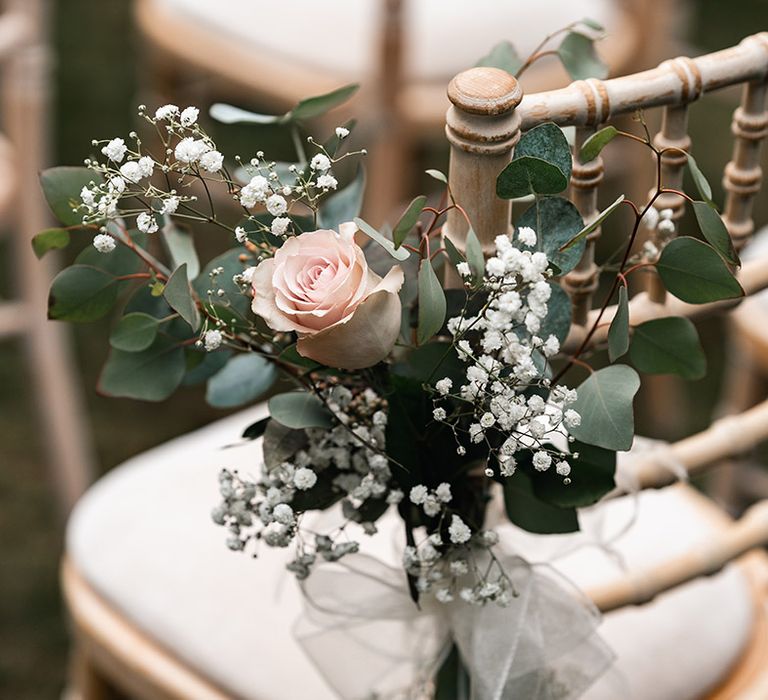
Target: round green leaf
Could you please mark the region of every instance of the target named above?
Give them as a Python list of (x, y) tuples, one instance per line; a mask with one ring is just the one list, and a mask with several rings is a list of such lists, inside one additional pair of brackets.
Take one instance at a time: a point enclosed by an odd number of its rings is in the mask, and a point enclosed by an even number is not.
[(571, 271), (578, 263), (583, 253), (586, 243), (584, 239), (562, 251), (563, 246), (582, 230), (584, 225), (581, 215), (571, 202), (561, 197), (545, 197), (537, 200), (516, 222), (516, 228), (531, 227), (537, 234), (536, 250), (545, 252), (549, 260), (564, 274)]
[(324, 228), (337, 230), (340, 224), (352, 220), (359, 215), (361, 210), (365, 186), (365, 172), (363, 167), (358, 167), (355, 177), (347, 186), (330, 196), (323, 199), (318, 212), (318, 224)]
[(501, 69), (513, 75), (522, 67), (523, 62), (513, 45), (508, 41), (504, 40), (495, 45), (488, 54), (481, 58), (476, 64), (476, 66), (483, 67), (492, 67)]
[(286, 427), (297, 429), (313, 427), (324, 428), (330, 428), (333, 424), (333, 417), (330, 412), (316, 396), (307, 392), (292, 392), (276, 395), (269, 399), (268, 405), (271, 417)]
[(59, 228), (52, 228), (43, 231), (35, 235), (32, 239), (32, 245), (34, 252), (38, 259), (42, 258), (44, 254), (50, 250), (61, 249), (65, 248), (70, 242), (70, 234), (68, 230)]
[(744, 296), (743, 290), (718, 253), (708, 244), (690, 237), (681, 237), (673, 240), (663, 250), (659, 260), (656, 264), (656, 268), (667, 290), (683, 301), (694, 304), (705, 303)]
[(420, 262), (418, 277), (418, 323), (417, 338), (420, 345), (427, 341), (440, 330), (445, 320), (446, 312), (446, 300), (444, 291), (431, 263), (428, 259), (424, 259)]
[(74, 211), (74, 207), (81, 205), (80, 193), (83, 187), (88, 185), (92, 182), (99, 184), (104, 180), (96, 172), (84, 167), (60, 166), (44, 170), (39, 177), (45, 198), (53, 213), (61, 223), (67, 226), (75, 226), (81, 224), (83, 215)]
[(159, 322), (156, 318), (144, 313), (138, 312), (127, 314), (121, 318), (119, 322), (112, 332), (109, 340), (111, 347), (128, 352), (137, 352), (148, 348), (153, 342), (157, 334)]
[(593, 39), (578, 32), (569, 32), (563, 40), (558, 49), (558, 54), (563, 65), (573, 80), (582, 80), (590, 78), (605, 78), (608, 73), (608, 67), (604, 64), (595, 51)]
[(327, 112), (345, 102), (358, 90), (359, 84), (350, 84), (325, 94), (308, 98), (302, 100), (288, 113), (284, 117), (286, 120), (297, 121), (314, 118)]
[(162, 294), (168, 303), (190, 326), (193, 331), (196, 331), (200, 324), (200, 315), (198, 311), (196, 302), (192, 295), (192, 290), (188, 280), (187, 269), (187, 263), (184, 263), (174, 271), (166, 283)]
[(633, 399), (640, 385), (639, 377), (633, 369), (625, 365), (612, 365), (591, 374), (577, 389), (578, 399), (571, 407), (581, 415), (581, 424), (570, 429), (570, 433), (579, 441), (611, 450), (627, 450), (631, 448), (634, 434)]
[(702, 349), (695, 326), (689, 319), (681, 317), (669, 317), (648, 321), (634, 328), (630, 350), (630, 357), (635, 367), (642, 372), (657, 374), (676, 374), (691, 380), (702, 378), (706, 373), (706, 358)]
[(545, 339), (551, 334), (555, 336), (561, 344), (564, 342), (570, 330), (572, 318), (572, 310), (570, 297), (560, 285), (550, 281), (551, 293), (548, 303), (547, 315), (542, 321), (539, 335)]
[(176, 340), (164, 335), (158, 335), (150, 347), (140, 352), (129, 352), (113, 349), (102, 371), (98, 386), (100, 393), (110, 396), (130, 398), (149, 401), (160, 401), (169, 397), (181, 383), (185, 372), (185, 358), (183, 349)]
[(575, 508), (562, 508), (543, 501), (535, 494), (533, 484), (540, 474), (530, 475), (524, 470), (518, 469), (514, 475), (505, 479), (503, 485), (505, 507), (507, 515), (510, 521), (519, 527), (529, 532), (541, 534), (554, 534), (574, 532), (579, 530), (578, 517)]
[(264, 394), (272, 385), (276, 379), (277, 373), (275, 366), (265, 358), (255, 353), (234, 355), (222, 369), (208, 380), (206, 395), (207, 402), (212, 406), (220, 408), (226, 408), (238, 406), (254, 401)]
[(90, 322), (103, 317), (113, 306), (117, 297), (117, 280), (113, 275), (94, 267), (82, 265), (74, 265), (61, 271), (53, 280), (49, 297), (48, 318), (78, 322)]
[(727, 229), (719, 214), (710, 202), (694, 201), (692, 205), (700, 229), (705, 239), (732, 265), (739, 265), (740, 262)]
[(595, 159), (606, 145), (618, 135), (618, 130), (613, 126), (609, 125), (597, 131), (584, 141), (579, 152), (579, 158), (582, 163), (587, 163)]
[(415, 225), (419, 218), (425, 205), (427, 200), (426, 196), (421, 195), (413, 199), (400, 218), (393, 230), (393, 240), (395, 248), (399, 248)]

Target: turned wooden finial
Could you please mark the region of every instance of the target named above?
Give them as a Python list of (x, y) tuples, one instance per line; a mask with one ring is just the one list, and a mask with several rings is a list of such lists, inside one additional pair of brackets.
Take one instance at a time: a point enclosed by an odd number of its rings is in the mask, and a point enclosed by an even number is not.
[[(460, 73), (449, 83), (448, 96), (452, 104), (446, 115), (446, 134), (451, 146), (449, 185), (456, 202), (465, 209), (485, 252), (492, 253), (495, 236), (508, 231), (511, 223), (511, 202), (496, 197), (496, 177), (511, 160), (514, 147), (520, 137), (520, 117), (514, 112), (522, 97), (522, 91), (516, 79), (504, 70), (488, 67), (476, 67)], [(458, 249), (463, 251), (468, 229), (467, 222), (460, 212), (451, 210), (443, 230)], [(459, 280), (448, 277), (445, 282), (450, 286), (460, 286)]]

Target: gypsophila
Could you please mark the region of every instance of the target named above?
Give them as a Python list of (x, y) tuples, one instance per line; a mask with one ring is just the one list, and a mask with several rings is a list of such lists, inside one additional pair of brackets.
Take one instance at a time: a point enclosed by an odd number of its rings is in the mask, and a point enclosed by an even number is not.
[(96, 250), (101, 253), (110, 253), (116, 248), (116, 243), (113, 237), (108, 234), (100, 233), (95, 236), (93, 240), (93, 245)]

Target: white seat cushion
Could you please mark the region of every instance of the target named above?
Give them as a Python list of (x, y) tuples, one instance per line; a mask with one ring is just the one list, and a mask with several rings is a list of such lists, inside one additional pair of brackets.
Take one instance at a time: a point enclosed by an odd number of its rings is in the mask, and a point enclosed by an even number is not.
[[(215, 683), (248, 700), (329, 699), (334, 697), (292, 637), (291, 629), (303, 606), (297, 586), (283, 568), (288, 552), (263, 548), (258, 560), (225, 549), (225, 531), (213, 525), (208, 514), (217, 501), (217, 473), (223, 466), (257, 474), (261, 455), (259, 441), (222, 448), (237, 442), (243, 427), (266, 414), (264, 407), (255, 407), (138, 456), (115, 469), (91, 488), (75, 509), (66, 534), (69, 558), (88, 583), (134, 624)], [(619, 657), (614, 671), (586, 694), (589, 700), (613, 700), (617, 697), (640, 700), (683, 700), (697, 697), (722, 678), (748, 642), (753, 608), (745, 579), (739, 568), (731, 567), (718, 575), (680, 587), (647, 606), (607, 614), (600, 632)], [(642, 493), (636, 520), (615, 545), (629, 569), (667, 559), (708, 538), (717, 527), (687, 495), (685, 486)], [(587, 587), (621, 575), (621, 566), (597, 548), (586, 547), (557, 560), (554, 564), (577, 584)], [(585, 533), (613, 533), (623, 528), (633, 515), (633, 498), (617, 499), (580, 515)], [(506, 525), (500, 527), (505, 541), (533, 561), (562, 549), (563, 538), (533, 536)], [(363, 551), (374, 549), (379, 556), (396, 549), (393, 535), (400, 523), (393, 514), (375, 538), (363, 541)]]
[[(180, 20), (192, 21), (214, 32), (230, 37), (232, 41), (317, 70), (329, 72), (350, 80), (358, 80), (375, 75), (379, 57), (379, 39), (384, 2), (380, 0), (294, 0), (268, 3), (249, 0), (154, 0), (166, 10), (172, 10)], [(405, 73), (409, 80), (442, 83), (458, 72), (472, 66), (501, 39), (513, 40), (519, 53), (526, 57), (549, 32), (588, 16), (609, 28), (616, 25), (618, 13), (616, 0), (538, 0), (534, 3), (504, 2), (497, 0), (411, 0), (404, 2), (403, 26), (405, 30)]]

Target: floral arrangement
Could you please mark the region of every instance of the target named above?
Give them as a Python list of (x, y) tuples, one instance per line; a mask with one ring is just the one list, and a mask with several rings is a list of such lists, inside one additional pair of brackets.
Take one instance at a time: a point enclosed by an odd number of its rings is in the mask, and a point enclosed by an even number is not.
[[(364, 189), (363, 150), (346, 150), (353, 124), (340, 125), (324, 143), (302, 135), (305, 122), (344, 102), (356, 89), (352, 86), (302, 102), (284, 116), (272, 117), (215, 104), (210, 115), (222, 122), (281, 123), (295, 135), (296, 162), (278, 163), (259, 150), (246, 159), (227, 159), (200, 123), (196, 107), (138, 109), (147, 134), (95, 142), (84, 168), (57, 167), (42, 173), (43, 191), (63, 226), (41, 232), (32, 242), (39, 256), (84, 235), (92, 241), (52, 282), (49, 318), (81, 322), (97, 321), (119, 304), (122, 312), (110, 336), (111, 350), (98, 385), (102, 394), (162, 401), (182, 385), (206, 382), (208, 402), (223, 408), (250, 403), (269, 393), (269, 417), (244, 429), (245, 439), (263, 437), (264, 463), (260, 477), (224, 469), (219, 478), (220, 499), (212, 519), (225, 528), (230, 549), (257, 553), (261, 546), (295, 548), (288, 568), (302, 581), (321, 563), (339, 561), (365, 547), (344, 525), (325, 532), (303, 527), (306, 512), (339, 507), (345, 520), (371, 535), (383, 513), (394, 508), (404, 523), (403, 575), (413, 599), (508, 606), (518, 591), (497, 554), (498, 534), (485, 527), (485, 511), (495, 487), (503, 492), (506, 515), (517, 526), (535, 533), (563, 533), (578, 530), (577, 508), (593, 504), (614, 488), (615, 452), (631, 448), (633, 437), (632, 401), (640, 383), (638, 372), (701, 377), (706, 365), (694, 326), (686, 318), (663, 318), (629, 329), (627, 279), (638, 271), (653, 271), (669, 292), (690, 304), (737, 297), (743, 293), (733, 274), (738, 261), (705, 179), (688, 153), (688, 168), (700, 199), (675, 191), (691, 202), (704, 239), (676, 236), (671, 211), (653, 208), (665, 189), (660, 173), (654, 195), (642, 207), (622, 197), (586, 225), (574, 205), (561, 196), (571, 176), (572, 152), (563, 131), (546, 123), (524, 134), (509, 165), (498, 176), (497, 195), (531, 201), (510, 232), (499, 230), (487, 259), (465, 211), (439, 171), (427, 171), (443, 187), (442, 195), (415, 197), (392, 228), (377, 229), (358, 217)], [(576, 351), (560, 352), (571, 328), (571, 302), (557, 281), (577, 266), (591, 231), (621, 208), (632, 213), (631, 229), (619, 252), (601, 265), (609, 286), (598, 314)], [(574, 156), (588, 163), (614, 138), (627, 138), (651, 149), (659, 163), (668, 149), (656, 149), (640, 118), (641, 134), (605, 127), (590, 138)], [(220, 232), (232, 247), (201, 266), (189, 224)], [(468, 219), (466, 246), (460, 251), (441, 229), (449, 211)], [(609, 304), (618, 301), (605, 346), (589, 346)], [(574, 387), (574, 367), (590, 373)], [(634, 246), (644, 228), (650, 232), (649, 243)], [(509, 61), (501, 48), (490, 56)]]

